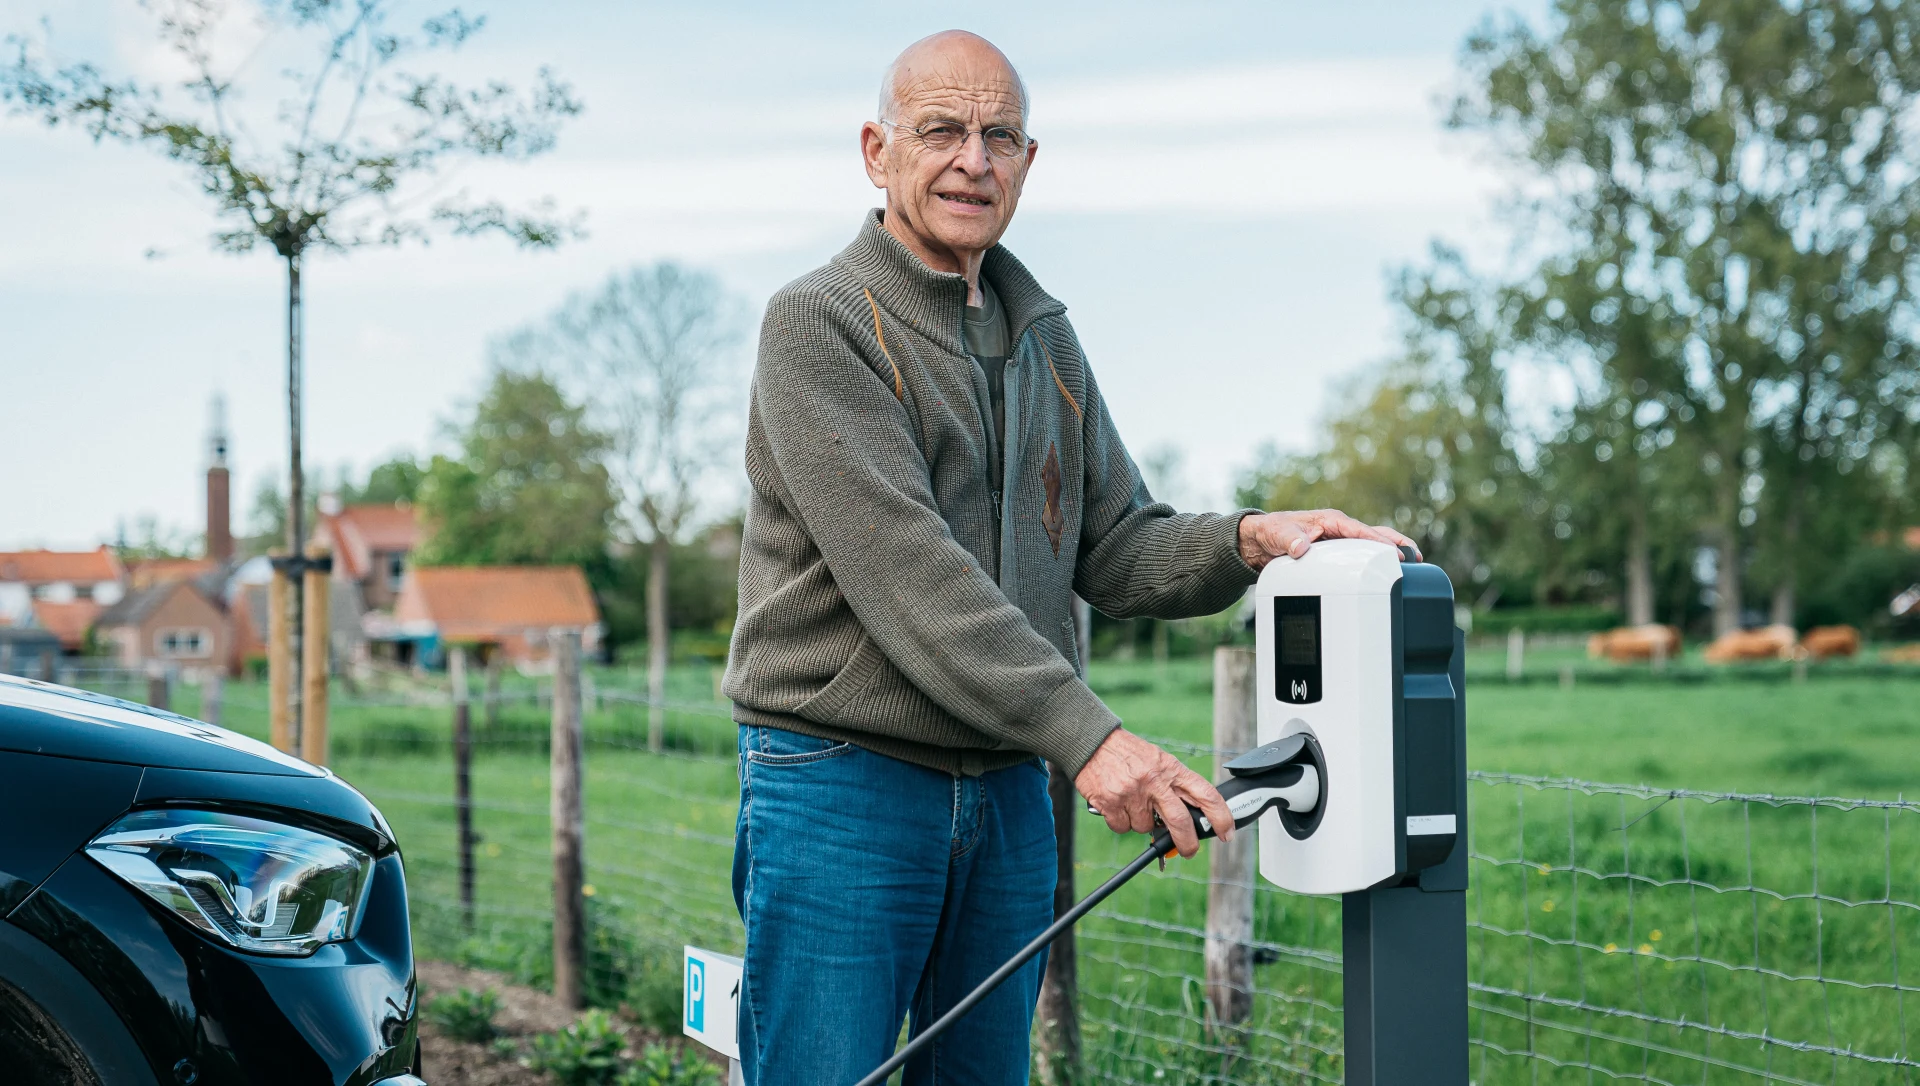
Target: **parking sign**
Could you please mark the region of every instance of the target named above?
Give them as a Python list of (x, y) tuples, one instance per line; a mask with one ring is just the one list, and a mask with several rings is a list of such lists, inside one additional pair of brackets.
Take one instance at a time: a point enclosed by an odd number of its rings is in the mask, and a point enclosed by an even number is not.
[(737, 958), (686, 945), (684, 960), (684, 999), (683, 1032), (689, 1037), (734, 1060), (738, 1059), (737, 1022), (742, 976), (742, 961)]

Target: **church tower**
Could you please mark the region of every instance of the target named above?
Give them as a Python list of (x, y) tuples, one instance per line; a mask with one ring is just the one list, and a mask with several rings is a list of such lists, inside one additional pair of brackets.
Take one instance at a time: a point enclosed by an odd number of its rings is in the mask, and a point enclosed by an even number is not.
[(209, 437), (209, 464), (206, 481), (206, 556), (224, 566), (231, 562), (234, 552), (230, 515), (230, 478), (228, 464), (228, 439), (224, 398), (217, 394), (212, 398)]

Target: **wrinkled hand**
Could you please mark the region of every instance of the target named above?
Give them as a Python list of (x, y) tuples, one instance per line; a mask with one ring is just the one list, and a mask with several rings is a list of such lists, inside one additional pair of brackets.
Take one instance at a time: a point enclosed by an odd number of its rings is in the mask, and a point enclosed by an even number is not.
[(1420, 553), (1413, 541), (1390, 527), (1367, 525), (1337, 510), (1325, 509), (1312, 511), (1274, 512), (1247, 516), (1240, 520), (1238, 546), (1241, 557), (1254, 570), (1260, 570), (1274, 558), (1284, 555), (1297, 559), (1305, 556), (1311, 543), (1319, 539), (1352, 538), (1374, 540), (1392, 545), (1413, 547), (1416, 555)]
[(1200, 847), (1196, 829), (1188, 808), (1189, 803), (1205, 814), (1223, 840), (1230, 840), (1234, 831), (1232, 814), (1215, 786), (1156, 745), (1122, 729), (1114, 729), (1075, 778), (1076, 787), (1116, 833), (1153, 833), (1156, 811), (1182, 857), (1192, 857)]

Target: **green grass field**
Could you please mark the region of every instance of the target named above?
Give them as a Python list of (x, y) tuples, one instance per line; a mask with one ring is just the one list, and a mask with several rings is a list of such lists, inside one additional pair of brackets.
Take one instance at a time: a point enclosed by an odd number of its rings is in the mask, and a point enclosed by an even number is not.
[[(1661, 1082), (1909, 1083), (1901, 952), (1920, 947), (1920, 823), (1910, 809), (1817, 807), (1547, 787), (1483, 777), (1470, 786), (1474, 889), (1469, 896), (1475, 1078), (1480, 1083), (1580, 1083), (1615, 1078)], [(1816, 667), (1810, 681), (1657, 681), (1469, 685), (1469, 762), (1478, 771), (1717, 791), (1894, 799), (1920, 782), (1919, 681)], [(1243, 1050), (1216, 1045), (1204, 1026), (1202, 946), (1207, 871), (1202, 860), (1143, 876), (1081, 926), (1080, 956), (1089, 1062), (1099, 1081), (1163, 1083), (1338, 1081), (1341, 1044), (1338, 901), (1259, 890), (1256, 1016)], [(607, 702), (588, 718), (587, 851), (595, 923), (595, 996), (672, 1027), (681, 941), (736, 951), (741, 936), (728, 881), (735, 800), (732, 730), (704, 665), (674, 672), (667, 755), (644, 753), (644, 707)], [(478, 913), (470, 933), (459, 916), (445, 707), (358, 704), (336, 691), (335, 768), (383, 806), (406, 848), (421, 953), (506, 969), (538, 983), (547, 975), (548, 832), (544, 710), (526, 699), (508, 704), (496, 729), (477, 726)], [(1092, 684), (1138, 732), (1204, 746), (1210, 738), (1210, 667), (1199, 659), (1094, 665)], [(1079, 827), (1082, 890), (1138, 851), (1088, 815)], [(228, 688), (228, 724), (257, 735), (265, 731), (261, 688), (235, 684)], [(627, 676), (601, 675), (599, 689), (630, 688)], [(1475, 671), (1498, 671), (1499, 660), (1475, 653)]]

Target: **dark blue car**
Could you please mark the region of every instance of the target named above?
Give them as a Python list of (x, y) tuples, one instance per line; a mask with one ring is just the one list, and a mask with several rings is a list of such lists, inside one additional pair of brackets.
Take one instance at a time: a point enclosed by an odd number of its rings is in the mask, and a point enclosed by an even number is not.
[(361, 794), (326, 771), (230, 731), (98, 694), (0, 675), (0, 1065), (0, 1080), (27, 1086), (219, 1086), (261, 1083), (345, 1086), (419, 1086), (416, 989), (402, 858), (386, 819)]

